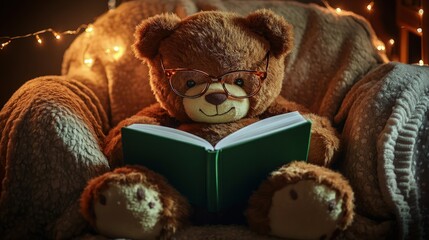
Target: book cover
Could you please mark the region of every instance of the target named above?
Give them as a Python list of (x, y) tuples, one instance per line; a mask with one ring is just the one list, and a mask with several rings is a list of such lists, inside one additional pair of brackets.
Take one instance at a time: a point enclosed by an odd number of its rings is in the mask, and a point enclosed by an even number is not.
[(247, 202), (248, 198), (263, 180), (267, 178), (270, 172), (294, 160), (307, 160), (310, 138), (311, 122), (302, 117), (298, 112), (292, 112), (267, 118), (247, 126), (227, 136), (214, 146), (198, 136), (176, 129), (161, 126), (144, 124), (135, 124), (122, 128), (122, 137), (124, 160), (125, 164), (139, 164), (147, 167), (163, 175), (180, 192), (185, 196), (192, 205), (206, 209), (211, 212), (215, 212)]

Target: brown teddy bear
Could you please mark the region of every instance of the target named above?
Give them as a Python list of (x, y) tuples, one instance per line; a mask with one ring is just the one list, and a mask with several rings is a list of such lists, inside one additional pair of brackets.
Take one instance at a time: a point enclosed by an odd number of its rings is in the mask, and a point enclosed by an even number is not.
[(284, 75), (285, 58), (292, 48), (292, 28), (283, 18), (268, 10), (259, 10), (243, 17), (233, 13), (211, 11), (197, 13), (182, 20), (174, 14), (157, 15), (144, 21), (137, 27), (134, 48), (137, 57), (145, 61), (150, 66), (150, 84), (158, 103), (144, 109), (135, 115), (121, 122), (111, 130), (106, 140), (105, 153), (113, 167), (120, 168), (91, 181), (81, 197), (82, 213), (98, 232), (109, 237), (125, 237), (138, 239), (155, 237), (168, 238), (185, 224), (190, 211), (187, 202), (166, 183), (163, 177), (144, 168), (122, 167), (121, 128), (134, 123), (156, 124), (180, 129), (197, 135), (214, 144), (231, 133), (261, 119), (292, 111), (299, 111), (313, 123), (308, 162), (296, 162), (274, 170), (271, 175), (250, 198), (246, 216), (250, 227), (260, 233), (289, 238), (311, 239), (316, 238), (328, 238), (349, 226), (353, 218), (353, 193), (347, 181), (339, 174), (327, 168), (334, 160), (340, 148), (339, 140), (328, 119), (312, 114), (303, 107), (279, 96)]

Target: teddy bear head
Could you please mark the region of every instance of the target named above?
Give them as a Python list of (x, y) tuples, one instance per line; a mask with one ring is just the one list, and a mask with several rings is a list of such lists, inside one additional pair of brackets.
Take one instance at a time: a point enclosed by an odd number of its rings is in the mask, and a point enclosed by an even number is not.
[(188, 122), (223, 123), (235, 121), (245, 117), (254, 117), (264, 112), (280, 93), (284, 74), (284, 61), (292, 46), (291, 26), (281, 17), (268, 10), (258, 10), (245, 17), (232, 13), (215, 11), (201, 12), (190, 16), (182, 20), (175, 14), (166, 14), (158, 15), (143, 21), (136, 29), (136, 41), (133, 47), (137, 57), (145, 61), (150, 66), (150, 84), (157, 100), (170, 115), (181, 121)]

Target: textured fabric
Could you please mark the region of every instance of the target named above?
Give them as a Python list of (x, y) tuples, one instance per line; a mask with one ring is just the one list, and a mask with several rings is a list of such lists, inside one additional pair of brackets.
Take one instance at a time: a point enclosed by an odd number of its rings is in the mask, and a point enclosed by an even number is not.
[(50, 76), (38, 78), (28, 82), (17, 91), (7, 103), (0, 113), (0, 129), (1, 133), (0, 150), (1, 175), (2, 179), (0, 206), (0, 236), (9, 239), (25, 239), (30, 236), (37, 237), (67, 237), (82, 230), (84, 223), (83, 219), (78, 212), (77, 200), (88, 180), (108, 170), (108, 162), (100, 150), (101, 143), (104, 136), (103, 129), (107, 130), (107, 119), (95, 95), (81, 83), (61, 77)]
[[(353, 87), (344, 102), (340, 112), (336, 117), (337, 122), (346, 121), (343, 132), (343, 142), (346, 147), (344, 160), (341, 168), (343, 173), (350, 181), (354, 190), (359, 213), (369, 218), (378, 219), (378, 224), (387, 224), (393, 215), (397, 221), (397, 236), (406, 239), (429, 239), (429, 174), (429, 124), (428, 120), (429, 112), (429, 68), (395, 63), (390, 63), (381, 66), (369, 74)], [(356, 231), (364, 232), (363, 227), (355, 225)], [(369, 234), (365, 239), (371, 239)]]
[[(93, 33), (84, 33), (76, 39), (65, 54), (62, 73), (77, 78), (91, 88), (99, 97), (110, 119), (112, 126), (116, 125), (119, 121), (134, 114), (140, 109), (149, 105), (155, 101), (150, 89), (147, 66), (135, 58), (131, 48), (134, 41), (134, 35), (135, 26), (145, 18), (163, 12), (174, 12), (181, 17), (185, 17), (200, 10), (230, 10), (244, 15), (261, 8), (267, 8), (284, 17), (294, 27), (294, 49), (288, 58), (282, 95), (288, 99), (300, 103), (316, 113), (332, 118), (338, 110), (342, 100), (351, 86), (376, 65), (385, 61), (385, 57), (379, 53), (375, 47), (376, 37), (368, 23), (361, 17), (345, 11), (341, 15), (313, 4), (307, 5), (289, 1), (265, 1), (259, 0), (247, 1), (227, 0), (223, 1), (217, 0), (208, 1), (176, 0), (160, 1), (149, 0), (145, 1), (132, 1), (123, 3), (117, 9), (102, 16), (93, 24), (94, 29)], [(94, 58), (94, 65), (90, 67), (84, 63), (84, 56)], [(112, 52), (114, 45), (122, 48), (116, 60)]]
[(344, 12), (340, 14), (314, 4), (306, 5), (291, 1), (242, 1), (214, 1), (214, 7), (226, 10), (232, 10), (244, 15), (259, 8), (267, 8), (282, 16), (294, 27), (294, 44), (293, 49), (286, 62), (285, 78), (281, 94), (287, 99), (300, 103), (314, 112), (332, 119), (338, 110), (343, 99), (354, 83), (379, 63), (383, 63), (387, 59), (375, 47), (378, 40), (369, 24), (364, 18), (349, 12)]
[[(134, 114), (139, 110), (155, 102), (154, 98), (149, 85), (148, 67), (135, 57), (131, 47), (134, 42), (134, 35), (135, 27), (145, 18), (165, 12), (174, 12), (182, 17), (196, 12), (194, 4), (190, 1), (168, 0), (159, 1), (154, 0), (146, 1), (131, 1), (121, 4), (116, 10), (108, 12), (97, 19), (93, 24), (93, 32), (86, 32), (80, 35), (71, 45), (65, 54), (62, 69), (62, 74), (78, 79), (94, 91), (99, 98), (108, 116), (112, 126), (116, 125), (119, 121)], [(84, 63), (84, 58), (91, 58), (95, 61), (91, 67)], [(119, 51), (115, 52), (115, 47), (119, 47)]]

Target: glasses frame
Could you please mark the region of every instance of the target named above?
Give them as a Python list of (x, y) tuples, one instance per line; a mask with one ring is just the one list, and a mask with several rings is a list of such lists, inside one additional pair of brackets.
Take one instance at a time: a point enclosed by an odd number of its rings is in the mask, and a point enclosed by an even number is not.
[[(175, 93), (180, 96), (184, 98), (189, 98), (193, 99), (198, 98), (204, 95), (207, 91), (212, 83), (218, 82), (222, 84), (223, 89), (227, 96), (232, 98), (239, 99), (250, 98), (258, 93), (262, 86), (262, 82), (266, 79), (268, 75), (268, 71), (270, 55), (270, 51), (268, 51), (265, 56), (266, 62), (265, 71), (249, 70), (245, 70), (245, 69), (229, 71), (218, 76), (213, 76), (208, 73), (198, 69), (186, 68), (165, 68), (164, 65), (162, 55), (160, 57), (161, 66), (164, 72), (165, 77), (168, 79), (170, 87), (173, 91)], [(207, 82), (204, 89), (198, 94), (194, 96), (187, 96), (177, 91), (173, 86), (172, 81), (172, 77), (178, 72), (183, 72), (185, 71), (194, 71), (202, 74), (208, 77), (209, 80)], [(225, 86), (224, 77), (229, 74), (233, 73), (237, 73), (239, 72), (252, 73), (258, 77), (260, 83), (258, 87), (254, 92), (249, 95), (243, 96), (235, 96), (228, 92), (227, 88)]]

